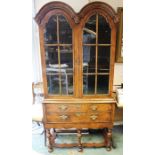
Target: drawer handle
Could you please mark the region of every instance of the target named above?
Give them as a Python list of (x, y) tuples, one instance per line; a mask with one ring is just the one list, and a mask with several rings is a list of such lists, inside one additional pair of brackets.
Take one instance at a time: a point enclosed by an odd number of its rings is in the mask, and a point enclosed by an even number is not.
[(96, 120), (98, 116), (94, 115), (92, 115), (90, 117), (92, 120)]
[(92, 108), (91, 109), (94, 111), (95, 111), (97, 110), (97, 106), (95, 105), (90, 107)]
[(64, 111), (65, 110), (68, 108), (66, 105), (61, 105), (60, 104), (59, 109)]
[(58, 116), (62, 119), (65, 120), (69, 117), (66, 115), (65, 115)]

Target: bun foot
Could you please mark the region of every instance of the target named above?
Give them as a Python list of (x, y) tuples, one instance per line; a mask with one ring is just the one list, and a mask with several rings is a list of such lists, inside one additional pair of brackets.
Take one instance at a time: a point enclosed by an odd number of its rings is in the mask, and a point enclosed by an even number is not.
[(53, 149), (51, 148), (52, 149), (48, 148), (48, 152), (50, 153), (53, 152)]
[(107, 151), (111, 151), (111, 147), (107, 147), (106, 149)]
[(83, 152), (83, 148), (78, 148), (78, 152)]

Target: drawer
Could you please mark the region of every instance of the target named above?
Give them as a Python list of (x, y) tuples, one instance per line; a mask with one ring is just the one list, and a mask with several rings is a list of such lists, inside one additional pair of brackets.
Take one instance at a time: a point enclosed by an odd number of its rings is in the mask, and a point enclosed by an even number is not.
[(88, 110), (91, 111), (96, 112), (94, 111), (102, 112), (107, 111), (111, 111), (112, 109), (112, 105), (110, 104), (88, 104)]
[(86, 112), (87, 110), (87, 105), (85, 104), (46, 104), (45, 107), (47, 112)]
[(47, 112), (46, 119), (47, 122), (51, 122), (55, 123), (64, 122), (79, 123), (86, 122), (110, 122), (112, 121), (111, 117), (112, 118), (111, 112), (105, 112), (99, 113), (101, 112), (97, 113), (95, 112), (85, 113), (81, 112), (69, 113), (57, 113)]
[(47, 104), (45, 105), (46, 111), (47, 112), (99, 112), (112, 111), (112, 104), (87, 104), (83, 103), (85, 104)]

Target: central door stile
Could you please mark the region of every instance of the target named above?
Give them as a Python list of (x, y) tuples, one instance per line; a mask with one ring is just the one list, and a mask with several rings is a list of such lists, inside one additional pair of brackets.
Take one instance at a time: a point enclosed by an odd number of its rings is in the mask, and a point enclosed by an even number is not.
[(80, 98), (82, 95), (82, 48), (81, 50), (82, 44), (82, 36), (80, 27), (79, 29), (79, 24), (77, 25), (75, 25), (73, 29), (73, 37), (74, 35), (73, 39), (74, 38), (73, 42), (74, 52), (74, 91), (75, 91), (74, 95), (76, 98)]

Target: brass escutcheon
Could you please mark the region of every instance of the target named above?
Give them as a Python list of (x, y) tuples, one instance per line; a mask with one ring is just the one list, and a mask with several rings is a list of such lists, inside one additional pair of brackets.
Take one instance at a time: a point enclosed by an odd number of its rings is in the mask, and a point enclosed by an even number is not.
[(58, 116), (62, 119), (65, 120), (69, 117), (66, 115), (65, 115)]
[(90, 117), (92, 120), (96, 120), (98, 116), (94, 115), (92, 115)]
[(60, 104), (59, 109), (63, 111), (67, 109), (68, 107), (65, 105), (61, 105)]
[(91, 108), (93, 111), (97, 110), (97, 106), (96, 105), (92, 105), (94, 106), (91, 106)]

